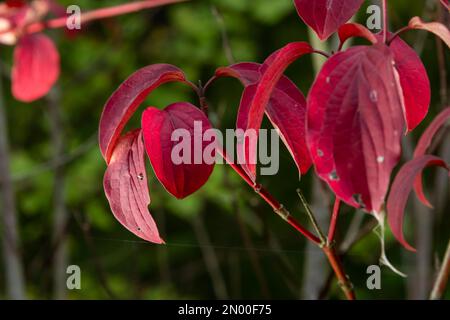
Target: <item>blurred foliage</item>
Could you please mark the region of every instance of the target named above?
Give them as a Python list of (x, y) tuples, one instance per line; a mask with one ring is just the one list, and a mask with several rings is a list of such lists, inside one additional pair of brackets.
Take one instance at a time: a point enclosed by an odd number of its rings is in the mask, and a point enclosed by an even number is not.
[[(82, 290), (69, 291), (69, 298), (78, 299), (110, 298), (100, 278), (104, 277), (109, 290), (118, 298), (160, 299), (183, 298), (215, 298), (213, 282), (205, 265), (204, 247), (214, 248), (230, 298), (264, 298), (249, 250), (256, 254), (272, 298), (300, 298), (306, 242), (286, 225), (226, 166), (217, 166), (211, 179), (201, 191), (183, 201), (175, 200), (166, 193), (148, 167), (152, 203), (150, 208), (168, 245), (158, 247), (139, 240), (122, 227), (112, 216), (102, 188), (105, 165), (97, 146), (97, 128), (103, 105), (115, 88), (135, 70), (152, 63), (170, 63), (182, 68), (193, 82), (207, 81), (217, 67), (229, 64), (223, 46), (220, 26), (211, 8), (215, 6), (222, 16), (235, 61), (263, 61), (268, 55), (288, 42), (308, 39), (307, 29), (298, 17), (291, 0), (198, 0), (88, 24), (74, 37), (69, 37), (59, 30), (48, 32), (56, 39), (62, 58), (62, 76), (56, 89), (61, 95), (60, 106), (63, 116), (66, 151), (70, 158), (66, 167), (65, 199), (70, 217), (67, 238), (70, 254), (68, 263), (79, 265), (82, 271)], [(16, 102), (5, 87), (10, 141), (13, 159), (12, 168), (17, 194), (20, 228), (29, 294), (31, 298), (52, 298), (51, 240), (53, 172), (49, 164), (53, 150), (50, 138), (47, 99), (42, 99), (30, 105)], [(360, 298), (407, 298), (406, 280), (383, 268), (382, 291), (366, 290), (366, 267), (377, 262), (380, 246), (375, 234), (370, 234), (354, 247), (344, 261)], [(263, 183), (301, 220), (306, 222), (295, 191), (300, 185), (310, 197), (312, 171), (300, 181), (288, 152), (283, 150), (279, 176), (262, 178)], [(215, 84), (209, 94), (213, 119), (220, 120), (220, 128), (233, 128), (242, 87), (234, 79), (224, 79)], [(422, 56), (432, 81), (433, 101), (427, 123), (442, 107), (439, 101), (439, 68), (436, 57), (436, 42), (431, 36), (425, 40)], [(147, 99), (146, 104), (161, 107), (177, 101), (197, 102), (195, 96), (185, 86), (170, 84), (159, 89)], [(404, 26), (411, 16), (423, 14), (425, 1), (398, 0), (390, 2), (391, 22), (394, 29)], [(306, 94), (314, 78), (311, 59), (303, 58), (288, 70), (288, 74)], [(441, 258), (450, 224), (448, 200), (446, 207), (436, 213), (435, 242), (436, 252)], [(404, 251), (389, 235), (388, 240), (388, 255), (401, 270), (409, 270), (414, 262), (414, 255)], [(77, 4), (84, 10), (117, 4), (125, 1), (64, 0), (63, 4)], [(338, 234), (341, 238), (356, 213), (349, 208), (344, 208)], [(4, 73), (11, 63), (12, 49), (2, 47), (0, 54)], [(202, 243), (194, 224), (201, 219), (211, 243)], [(408, 33), (405, 39), (411, 44), (417, 43), (420, 33)], [(335, 284), (330, 291), (330, 298), (341, 298), (339, 289)], [(364, 21), (368, 0), (357, 17), (357, 21)], [(89, 231), (83, 231), (76, 216), (90, 225)], [(414, 223), (410, 221), (407, 228), (408, 238), (413, 237)], [(129, 128), (139, 126), (140, 117), (138, 111)], [(3, 265), (0, 265), (0, 291), (4, 288)], [(250, 248), (246, 249), (243, 231), (250, 235)], [(331, 39), (331, 47), (336, 48), (336, 39)], [(422, 124), (417, 132), (423, 131), (427, 124)]]

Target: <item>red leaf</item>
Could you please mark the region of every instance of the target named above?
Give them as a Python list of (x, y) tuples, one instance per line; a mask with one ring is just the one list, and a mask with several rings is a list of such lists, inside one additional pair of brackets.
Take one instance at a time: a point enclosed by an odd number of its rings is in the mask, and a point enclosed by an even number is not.
[(9, 7), (14, 8), (18, 8), (22, 7), (26, 5), (26, 1), (24, 0), (6, 0), (6, 5)]
[(437, 116), (425, 131), (422, 135), (418, 143), (414, 152), (414, 158), (424, 155), (431, 144), (434, 137), (441, 128), (447, 124), (450, 118), (450, 107), (447, 107)]
[(178, 81), (182, 82), (186, 81), (184, 73), (175, 66), (164, 64), (155, 64), (143, 68), (137, 71), (133, 74), (124, 82), (120, 86), (112, 95), (107, 102), (105, 106), (101, 117), (99, 131), (99, 140), (101, 152), (107, 163), (109, 163), (112, 153), (119, 137), (124, 127), (132, 115), (149, 94), (158, 87), (166, 83)]
[(149, 192), (144, 160), (144, 146), (141, 130), (135, 130), (120, 138), (113, 152), (111, 159), (104, 177), (104, 189), (114, 215), (117, 220), (125, 227), (137, 236), (143, 239), (151, 242), (160, 244), (165, 242), (160, 237), (155, 223), (148, 210), (148, 206), (150, 202)]
[[(432, 142), (434, 137), (441, 128), (446, 124), (447, 124), (450, 118), (450, 107), (448, 107), (439, 114), (425, 131), (421, 137), (418, 143), (414, 153), (414, 159), (425, 155), (428, 149)], [(429, 207), (433, 207), (429, 201), (425, 195), (423, 190), (422, 177), (423, 176), (419, 175), (416, 180), (414, 187), (416, 193), (420, 201), (425, 205)]]
[(434, 34), (443, 40), (450, 49), (450, 32), (448, 28), (444, 25), (440, 23), (436, 22), (424, 23), (419, 17), (415, 17), (410, 20), (409, 24), (409, 28), (413, 29), (424, 30), (425, 30)]
[(43, 34), (33, 34), (22, 37), (19, 42), (14, 51), (14, 64), (12, 70), (12, 92), (15, 98), (24, 102), (31, 102), (44, 96), (48, 93), (59, 77), (60, 69), (60, 59), (59, 54), (52, 40)]
[[(430, 81), (428, 77), (427, 71), (417, 53), (407, 44), (397, 36), (389, 46), (394, 56), (395, 66), (400, 78), (400, 83), (402, 88), (404, 100), (404, 115), (406, 122), (408, 131), (412, 131), (421, 123), (428, 113), (431, 99), (431, 92)], [(378, 40), (382, 40), (382, 35), (377, 35)]]
[(373, 44), (377, 43), (378, 41), (375, 35), (363, 25), (356, 23), (348, 23), (343, 25), (339, 28), (338, 33), (340, 41), (340, 47), (342, 48), (343, 44), (350, 38), (355, 37), (359, 37), (364, 38), (371, 42)]
[(414, 251), (416, 250), (408, 244), (404, 238), (403, 231), (403, 223), (405, 207), (414, 182), (418, 176), (420, 176), (424, 169), (431, 166), (440, 166), (448, 170), (450, 169), (447, 164), (441, 159), (435, 156), (425, 155), (414, 159), (406, 164), (401, 168), (394, 181), (391, 189), (387, 203), (388, 221), (394, 235), (400, 243), (409, 250)]
[[(279, 132), (281, 138), (291, 154), (298, 168), (300, 174), (305, 174), (309, 169), (311, 165), (311, 159), (306, 144), (306, 102), (305, 98), (301, 92), (287, 77), (283, 76), (280, 80), (276, 87), (265, 112), (272, 124)], [(250, 104), (254, 97), (257, 86), (254, 85), (260, 80), (261, 75), (260, 71), (261, 65), (254, 63), (240, 63), (228, 67), (220, 68), (215, 72), (217, 77), (227, 76), (239, 79), (247, 88), (244, 92), (238, 115), (237, 126), (238, 129), (245, 129), (248, 120)], [(248, 168), (243, 166), (247, 173), (255, 179), (254, 173), (256, 168)], [(251, 155), (247, 154), (246, 159), (250, 159)]]
[(295, 0), (295, 4), (298, 13), (304, 22), (315, 31), (321, 40), (327, 39), (330, 35), (338, 30), (338, 28), (348, 21), (358, 10), (361, 6), (364, 0), (313, 0), (315, 1), (307, 0)]
[(368, 47), (364, 46), (354, 47), (344, 52), (337, 53), (326, 62), (313, 85), (308, 97), (307, 126), (307, 138), (313, 162), (320, 177), (327, 182), (339, 198), (352, 206), (362, 208), (369, 212), (379, 212), (388, 189), (391, 172), (399, 160), (401, 149), (400, 143), (404, 122), (402, 114), (402, 98), (397, 75), (393, 66), (393, 55), (383, 43)]
[[(270, 56), (265, 62), (260, 71), (263, 75), (257, 87), (256, 92), (252, 94), (253, 98), (249, 107), (242, 105), (239, 110), (248, 110), (248, 112), (242, 113), (249, 116), (244, 117), (239, 121), (238, 126), (247, 130), (254, 130), (258, 133), (268, 104), (272, 96), (273, 92), (287, 67), (298, 58), (308, 53), (314, 52), (313, 48), (308, 44), (304, 42), (299, 42), (295, 43), (290, 43)], [(254, 180), (256, 176), (255, 166), (251, 165), (245, 169), (250, 172)], [(247, 150), (246, 145), (243, 141), (238, 141), (238, 150)], [(241, 103), (250, 103), (250, 100), (244, 99)], [(289, 95), (296, 94), (293, 90)], [(255, 142), (249, 142), (249, 144), (255, 145)], [(279, 85), (284, 86), (284, 82)], [(244, 92), (249, 90), (247, 87)], [(298, 95), (295, 100), (299, 99)], [(247, 92), (247, 98), (249, 97)]]
[[(181, 102), (170, 105), (163, 110), (152, 108), (147, 108), (143, 114), (142, 119), (142, 125), (146, 150), (156, 175), (167, 191), (179, 199), (185, 198), (196, 191), (206, 183), (214, 168), (214, 164), (205, 163), (203, 157), (203, 153), (205, 149), (212, 142), (203, 141), (202, 137), (206, 130), (211, 129), (211, 125), (203, 112), (202, 112), (194, 106), (188, 103)], [(172, 133), (177, 129), (184, 129), (189, 135), (189, 155), (183, 155), (189, 158), (190, 164), (183, 163), (175, 164), (172, 157), (172, 153), (175, 146), (185, 141), (172, 141)], [(201, 125), (201, 131), (195, 129), (195, 122)]]
[(447, 11), (449, 8), (449, 1), (447, 0), (440, 0), (442, 4), (446, 9), (447, 7)]

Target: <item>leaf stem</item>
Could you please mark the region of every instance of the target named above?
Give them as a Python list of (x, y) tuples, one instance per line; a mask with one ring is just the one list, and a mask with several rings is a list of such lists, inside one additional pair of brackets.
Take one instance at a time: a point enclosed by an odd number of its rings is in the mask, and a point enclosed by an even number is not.
[[(297, 189), (297, 192), (306, 210), (307, 214), (313, 225), (321, 240), (321, 244), (320, 246), (322, 250), (326, 256), (338, 280), (339, 285), (344, 293), (348, 300), (355, 300), (356, 298), (354, 291), (353, 286), (349, 278), (344, 271), (340, 258), (334, 246), (334, 242), (326, 238), (321, 230), (309, 205), (300, 189)], [(340, 200), (337, 199), (334, 206), (333, 213), (333, 221), (330, 230), (335, 230), (336, 221), (340, 206)], [(332, 235), (334, 238), (334, 231), (333, 231)]]
[(245, 182), (268, 204), (271, 206), (275, 213), (276, 213), (284, 220), (298, 231), (303, 235), (309, 240), (317, 244), (321, 244), (321, 240), (318, 238), (299, 223), (279, 201), (266, 189), (260, 184), (255, 184), (252, 180), (245, 172), (242, 167), (236, 164), (231, 160), (229, 158), (224, 150), (218, 147), (217, 151), (232, 168), (236, 173), (238, 173)]
[(388, 25), (388, 15), (387, 0), (382, 0), (383, 10), (383, 42), (386, 43), (387, 43)]
[(337, 224), (341, 202), (338, 198), (337, 198), (336, 197), (334, 205), (328, 233), (328, 235), (327, 240), (329, 244), (333, 243), (335, 236)]
[(323, 56), (326, 58), (330, 58), (331, 56), (330, 54), (326, 52), (321, 50), (316, 50), (316, 49), (312, 52)]
[(386, 42), (387, 45), (389, 46), (392, 42), (394, 40), (401, 34), (407, 31), (411, 30), (412, 29), (408, 26), (405, 26), (394, 33)]
[[(152, 8), (186, 1), (189, 0), (143, 0), (105, 8), (94, 10), (81, 14), (81, 23), (85, 23), (96, 20), (117, 16)], [(26, 28), (27, 33), (33, 33), (40, 32), (46, 29), (53, 29), (66, 27), (67, 21), (67, 17), (61, 17), (46, 21), (33, 23)]]
[(301, 190), (302, 189), (297, 189), (297, 193), (306, 211), (307, 215), (319, 237), (320, 241), (321, 241), (320, 246), (322, 247), (327, 245), (327, 240), (324, 235), (312, 211), (308, 203)]
[(341, 262), (339, 256), (336, 251), (335, 247), (331, 246), (332, 247), (328, 246), (328, 245), (322, 248), (323, 251), (327, 257), (334, 272), (338, 280), (339, 285), (348, 300), (355, 300), (356, 298), (353, 285), (348, 277), (345, 273)]

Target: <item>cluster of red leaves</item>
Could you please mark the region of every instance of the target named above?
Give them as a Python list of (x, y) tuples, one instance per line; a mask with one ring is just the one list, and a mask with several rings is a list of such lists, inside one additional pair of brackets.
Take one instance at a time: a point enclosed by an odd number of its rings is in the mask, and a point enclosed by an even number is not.
[[(353, 47), (345, 51), (340, 50), (329, 58), (318, 75), (306, 99), (299, 89), (283, 74), (290, 64), (306, 54), (319, 53), (306, 42), (290, 43), (270, 56), (263, 64), (243, 63), (217, 69), (212, 81), (224, 76), (237, 78), (245, 86), (238, 113), (236, 127), (240, 129), (259, 129), (265, 114), (282, 138), (302, 175), (313, 165), (318, 176), (328, 184), (337, 197), (349, 205), (378, 215), (385, 204), (393, 170), (400, 160), (402, 135), (415, 129), (427, 115), (431, 96), (430, 84), (426, 70), (417, 54), (395, 34), (373, 34), (362, 25), (345, 23), (357, 12), (363, 0), (311, 0), (294, 0), (299, 15), (317, 34), (322, 41), (337, 32), (342, 44), (351, 37), (362, 37), (369, 41), (370, 45)], [(167, 191), (178, 198), (184, 198), (199, 189), (207, 180), (213, 169), (211, 165), (173, 164), (169, 155), (173, 145), (170, 136), (174, 129), (183, 128), (193, 133), (194, 120), (202, 121), (204, 128), (211, 128), (210, 123), (203, 112), (189, 103), (177, 103), (162, 110), (148, 108), (142, 116), (142, 129), (121, 137), (124, 126), (146, 97), (161, 84), (174, 81), (186, 83), (196, 91), (202, 102), (205, 88), (198, 88), (187, 81), (182, 71), (172, 65), (152, 65), (137, 71), (119, 87), (106, 104), (100, 123), (100, 147), (108, 166), (104, 184), (113, 212), (120, 222), (138, 236), (157, 243), (162, 243), (153, 221), (147, 222), (143, 208), (149, 201), (138, 187), (139, 177), (145, 176), (144, 158), (133, 155), (143, 142), (155, 174)], [(402, 233), (403, 215), (407, 197), (414, 183), (421, 200), (425, 199), (417, 176), (425, 166), (438, 165), (448, 168), (444, 161), (435, 157), (422, 155), (436, 131), (448, 117), (448, 110), (429, 130), (419, 145), (415, 160), (402, 169), (392, 187), (391, 198), (396, 199), (387, 203), (389, 222), (396, 237), (406, 246)], [(249, 179), (257, 184), (256, 165), (252, 165), (256, 152), (250, 140), (238, 141), (238, 153), (248, 161), (241, 166)], [(450, 46), (450, 31), (440, 23), (424, 23), (416, 16), (405, 29), (423, 29), (434, 33)], [(148, 186), (140, 184), (147, 194)]]
[(13, 64), (11, 77), (12, 81), (12, 92), (14, 97), (19, 100), (25, 102), (30, 102), (40, 98), (47, 94), (59, 77), (60, 69), (60, 59), (58, 51), (52, 40), (47, 36), (42, 33), (28, 33), (26, 29), (28, 25), (42, 20), (49, 14), (60, 15), (64, 10), (52, 0), (34, 0), (30, 2), (15, 0), (11, 0), (0, 4), (0, 43), (8, 45), (15, 45)]

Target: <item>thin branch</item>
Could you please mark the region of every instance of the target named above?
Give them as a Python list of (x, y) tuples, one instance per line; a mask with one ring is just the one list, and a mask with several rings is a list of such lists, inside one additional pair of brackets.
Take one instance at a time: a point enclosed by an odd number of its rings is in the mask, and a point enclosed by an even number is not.
[(91, 226), (88, 220), (84, 221), (79, 213), (73, 211), (73, 215), (76, 221), (83, 233), (84, 239), (89, 251), (90, 255), (93, 259), (94, 266), (97, 273), (98, 279), (103, 288), (108, 296), (112, 299), (116, 299), (116, 296), (109, 286), (106, 276), (104, 272), (102, 264), (96, 250), (95, 245), (91, 233)]
[(349, 277), (345, 273), (341, 261), (340, 257), (333, 244), (328, 242), (320, 228), (310, 207), (300, 189), (298, 189), (297, 192), (306, 210), (307, 214), (318, 234), (321, 240), (321, 244), (320, 246), (322, 250), (327, 257), (330, 264), (338, 280), (338, 283), (348, 300), (355, 300), (356, 298), (354, 291), (353, 285), (350, 281)]
[[(131, 13), (143, 10), (162, 6), (172, 4), (188, 1), (189, 0), (148, 0), (144, 1), (138, 1), (116, 6), (89, 11), (81, 14), (81, 24), (96, 20), (108, 18)], [(67, 24), (67, 16), (58, 18), (42, 22), (31, 23), (26, 29), (26, 33), (33, 33), (40, 32), (46, 29), (50, 29), (65, 28)]]
[(387, 0), (382, 0), (383, 14), (383, 42), (386, 43), (387, 43), (388, 27), (388, 13)]
[[(252, 240), (247, 227), (241, 216), (242, 215), (241, 210), (238, 199), (238, 190), (232, 184), (226, 170), (223, 180), (225, 187), (229, 189), (231, 193), (231, 202), (233, 210), (236, 214), (236, 218), (244, 245), (247, 250), (257, 280), (261, 289), (263, 297), (266, 299), (270, 299), (270, 293), (268, 285), (261, 265), (260, 258), (257, 251), (250, 249), (254, 247)], [(224, 107), (219, 109), (222, 116), (226, 109), (226, 105), (221, 105)], [(217, 124), (217, 128), (221, 126), (220, 119)], [(224, 118), (220, 116), (217, 118), (221, 119)]]
[(196, 235), (199, 242), (202, 244), (201, 249), (205, 264), (208, 272), (212, 281), (214, 291), (217, 298), (222, 300), (224, 299), (228, 299), (227, 289), (223, 275), (221, 271), (217, 256), (211, 244), (211, 241), (203, 220), (202, 214), (198, 214), (192, 220), (192, 224)]
[(2, 78), (0, 75), (0, 199), (2, 203), (1, 225), (1, 231), (3, 246), (3, 253), (5, 268), (5, 277), (7, 296), (12, 299), (25, 299), (25, 281), (23, 271), (23, 267), (20, 246), (17, 217), (16, 201), (15, 196), (14, 187), (10, 171), (10, 155), (8, 139), (7, 119), (5, 113), (5, 104), (3, 98)]
[(224, 19), (222, 15), (219, 11), (216, 6), (212, 5), (211, 8), (212, 13), (219, 27), (221, 33), (223, 49), (224, 49), (227, 59), (230, 64), (234, 64), (235, 60), (231, 47), (225, 24)]
[(55, 299), (64, 299), (66, 296), (66, 273), (68, 249), (66, 239), (60, 240), (58, 238), (62, 231), (66, 230), (66, 226), (68, 222), (68, 214), (64, 197), (65, 173), (65, 169), (63, 165), (55, 165), (64, 154), (65, 145), (64, 140), (64, 127), (62, 120), (60, 101), (60, 92), (58, 87), (55, 87), (50, 93), (48, 97), (48, 110), (50, 126), (50, 133), (52, 145), (54, 149), (53, 161), (55, 162), (53, 184), (53, 241), (61, 241), (55, 252), (53, 260), (53, 273), (54, 295)]
[(327, 241), (310, 207), (308, 203), (301, 190), (302, 189), (297, 189), (297, 193), (304, 207), (308, 217), (315, 230), (318, 235), (321, 242), (320, 245), (322, 246), (326, 245)]
[(430, 298), (431, 299), (433, 300), (442, 299), (445, 293), (446, 288), (450, 277), (450, 241), (449, 241), (444, 258), (442, 265), (435, 283), (434, 284)]
[[(362, 239), (371, 233), (378, 224), (376, 220), (372, 219), (368, 222), (361, 228), (360, 227), (363, 217), (363, 215), (356, 215), (352, 221), (350, 226), (347, 232), (347, 235), (344, 240), (339, 247), (338, 255), (342, 260), (352, 248), (357, 243)], [(328, 275), (324, 285), (322, 289), (320, 290), (319, 299), (326, 297), (331, 287), (332, 281), (334, 277), (334, 272), (335, 271), (331, 270)]]
[[(440, 78), (440, 89), (441, 107), (444, 107), (448, 105), (448, 91), (447, 72), (445, 54), (446, 47), (445, 49), (443, 42), (439, 37), (435, 37), (437, 53), (437, 58), (439, 69), (438, 67)], [(440, 5), (437, 5), (438, 9), (437, 8), (438, 21), (446, 25), (445, 17), (442, 9)]]
[(330, 225), (327, 240), (329, 244), (333, 243), (335, 236), (337, 224), (337, 222), (339, 214), (341, 202), (337, 197), (334, 204)]
[(255, 184), (242, 168), (242, 167), (234, 163), (234, 161), (230, 160), (225, 151), (217, 147), (217, 151), (223, 158), (244, 181), (268, 204), (271, 206), (275, 213), (277, 213), (282, 219), (288, 223), (307, 238), (309, 240), (317, 244), (321, 243), (320, 239), (313, 234), (305, 228), (293, 217), (291, 215), (287, 209), (281, 204), (260, 184)]
[(37, 165), (29, 170), (21, 173), (15, 174), (12, 178), (14, 182), (21, 182), (34, 177), (41, 174), (64, 166), (82, 156), (91, 150), (96, 146), (98, 135), (99, 134), (95, 133), (87, 140), (73, 151), (69, 153), (61, 155), (58, 157), (42, 163)]

